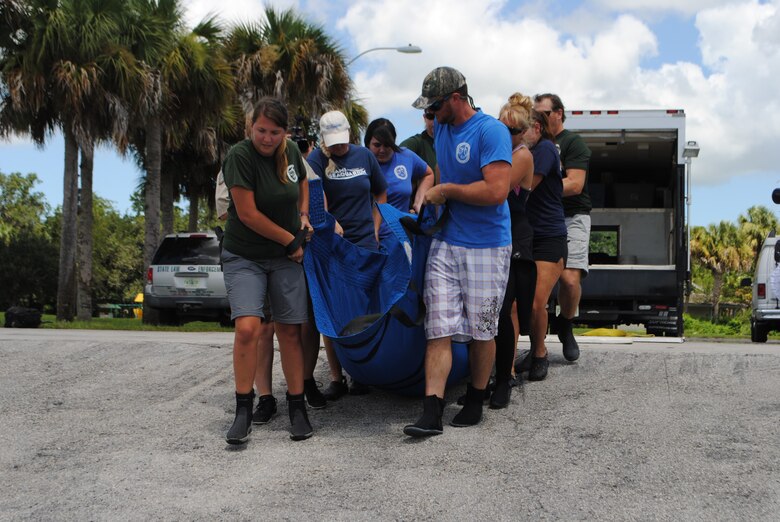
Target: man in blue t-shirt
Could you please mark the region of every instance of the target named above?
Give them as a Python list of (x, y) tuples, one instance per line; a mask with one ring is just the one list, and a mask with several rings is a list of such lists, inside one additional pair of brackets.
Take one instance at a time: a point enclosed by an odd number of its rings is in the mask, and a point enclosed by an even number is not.
[(468, 387), (463, 408), (450, 422), (458, 428), (480, 423), (486, 389), (495, 358), (495, 340), (499, 313), (507, 283), (511, 251), (511, 221), (506, 199), (510, 188), (511, 140), (506, 126), (475, 108), (462, 73), (450, 67), (439, 67), (427, 75), (422, 85), (422, 94), (412, 105), (435, 115), (434, 141), (441, 183), (425, 192), (425, 203), (444, 206), (448, 217), (442, 229), (432, 241), (425, 273), (424, 298), (427, 309), (425, 324), (427, 342), (425, 362), (426, 387), (423, 414), (417, 422), (404, 428), (404, 434), (421, 437), (441, 434), (444, 390), (452, 364), (451, 342), (468, 342), (472, 382)]

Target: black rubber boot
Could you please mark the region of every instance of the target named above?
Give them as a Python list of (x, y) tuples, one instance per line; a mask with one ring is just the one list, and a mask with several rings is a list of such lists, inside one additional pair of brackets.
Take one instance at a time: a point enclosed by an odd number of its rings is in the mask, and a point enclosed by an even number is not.
[(304, 394), (291, 395), (287, 392), (288, 411), (291, 424), (290, 433), (290, 438), (297, 441), (307, 439), (313, 435), (313, 430), (309, 421), (306, 409), (306, 404), (304, 400)]
[(314, 378), (304, 379), (304, 393), (309, 407), (313, 409), (321, 409), (326, 407), (327, 401), (325, 397), (319, 389)]
[(423, 402), (424, 410), (422, 415), (418, 421), (414, 424), (408, 425), (403, 428), (404, 434), (413, 437), (425, 437), (443, 434), (442, 415), (445, 404), (444, 400), (439, 398), (435, 395), (425, 396)]
[(557, 322), (558, 337), (562, 344), (564, 358), (568, 361), (572, 362), (577, 360), (580, 355), (580, 350), (577, 342), (573, 334), (571, 320), (559, 315)]
[(463, 408), (452, 420), (450, 424), (455, 427), (466, 427), (475, 425), (479, 423), (482, 417), (483, 403), (486, 391), (485, 389), (479, 389), (473, 388), (469, 383), (467, 390)]
[(544, 357), (531, 357), (531, 366), (529, 370), (528, 377), (528, 381), (540, 381), (546, 379), (548, 372), (549, 362), (546, 354)]
[(519, 373), (517, 376), (506, 380), (497, 381), (494, 389), (490, 397), (489, 405), (491, 409), (500, 409), (508, 407), (511, 396), (512, 388), (522, 383), (522, 378)]
[(236, 393), (236, 412), (234, 421), (226, 435), (226, 441), (230, 444), (242, 444), (248, 441), (252, 428), (252, 411), (254, 396), (255, 398), (254, 389), (249, 394), (242, 394)]

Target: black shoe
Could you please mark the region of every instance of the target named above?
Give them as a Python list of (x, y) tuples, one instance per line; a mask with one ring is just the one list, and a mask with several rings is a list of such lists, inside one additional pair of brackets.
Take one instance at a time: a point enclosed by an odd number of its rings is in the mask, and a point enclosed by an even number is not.
[(514, 366), (515, 372), (518, 375), (522, 373), (530, 370), (531, 362), (532, 357), (531, 350), (528, 350), (523, 358), (518, 358), (515, 362)]
[[(496, 383), (493, 379), (488, 383), (485, 394), (484, 402), (488, 402), (490, 398), (491, 394), (495, 388)], [(464, 406), (466, 398), (465, 392), (463, 395), (459, 396), (456, 402), (458, 406)]]
[(529, 371), (528, 378), (526, 378), (530, 381), (540, 381), (545, 379), (548, 372), (549, 362), (546, 355), (543, 357), (533, 357), (531, 363), (531, 367)]
[(248, 441), (252, 428), (252, 408), (255, 395), (253, 390), (247, 394), (242, 394), (236, 393), (236, 412), (234, 421), (226, 435), (226, 442), (230, 444), (242, 444)]
[(346, 379), (343, 375), (339, 381), (331, 381), (327, 388), (324, 389), (322, 393), (327, 401), (335, 401), (339, 399), (343, 396), (348, 393), (348, 388)]
[(349, 395), (365, 395), (370, 393), (370, 387), (367, 385), (352, 378), (349, 387)]
[(424, 411), (419, 420), (414, 424), (407, 425), (403, 429), (404, 434), (413, 437), (423, 437), (439, 435), (443, 433), (442, 418), (442, 413), (446, 402), (434, 395), (430, 395), (425, 397), (423, 401)]
[(562, 345), (564, 358), (568, 361), (572, 362), (577, 360), (580, 355), (580, 350), (577, 342), (573, 334), (571, 320), (559, 315), (557, 322), (558, 337)]
[(296, 441), (308, 439), (313, 435), (313, 430), (309, 421), (306, 409), (306, 403), (304, 400), (304, 394), (294, 395), (287, 393), (288, 411), (291, 424), (290, 433), (290, 438)]
[(456, 427), (466, 427), (478, 424), (481, 420), (484, 400), (487, 390), (480, 390), (468, 385), (463, 408), (451, 421), (450, 425)]
[(252, 416), (252, 424), (260, 425), (268, 423), (277, 411), (277, 400), (271, 395), (261, 395), (259, 399), (257, 406)]
[(509, 405), (511, 396), (512, 388), (518, 385), (519, 375), (518, 378), (510, 378), (509, 380), (497, 382), (494, 390), (490, 396), (489, 405), (491, 409), (501, 409), (505, 408)]
[(326, 398), (319, 389), (316, 381), (313, 378), (304, 380), (304, 393), (309, 407), (313, 409), (321, 409), (325, 408), (327, 404), (327, 400)]

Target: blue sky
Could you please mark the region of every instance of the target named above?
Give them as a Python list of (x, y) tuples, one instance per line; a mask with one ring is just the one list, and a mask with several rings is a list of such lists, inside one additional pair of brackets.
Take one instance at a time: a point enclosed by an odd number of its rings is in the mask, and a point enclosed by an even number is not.
[[(683, 108), (687, 115), (687, 139), (698, 140), (702, 152), (693, 164), (693, 190), (692, 225), (706, 225), (723, 219), (733, 221), (752, 205), (761, 204), (775, 211), (770, 192), (780, 185), (780, 104), (775, 95), (780, 63), (780, 0), (767, 1), (671, 0), (597, 0), (561, 1), (445, 0), (341, 1), (274, 1), (276, 7), (294, 6), (310, 19), (323, 24), (351, 57), (372, 47), (414, 44), (424, 49), (421, 55), (407, 55), (391, 52), (373, 52), (359, 58), (350, 68), (360, 96), (373, 118), (383, 116), (395, 122), (400, 139), (419, 131), (421, 114), (410, 106), (426, 73), (438, 65), (453, 65), (465, 74), (477, 104), (494, 116), (510, 93), (558, 92), (569, 109), (622, 108)], [(20, 137), (0, 144), (0, 172), (35, 172), (43, 182), (38, 187), (52, 207), (61, 203), (64, 152), (61, 137), (54, 135), (42, 151)], [(112, 200), (120, 211), (130, 210), (129, 197), (137, 184), (140, 173), (131, 159), (122, 159), (108, 146), (96, 150), (94, 189), (97, 195)], [(257, 19), (264, 6), (257, 0), (183, 0), (187, 20), (192, 24), (213, 12), (227, 23)]]

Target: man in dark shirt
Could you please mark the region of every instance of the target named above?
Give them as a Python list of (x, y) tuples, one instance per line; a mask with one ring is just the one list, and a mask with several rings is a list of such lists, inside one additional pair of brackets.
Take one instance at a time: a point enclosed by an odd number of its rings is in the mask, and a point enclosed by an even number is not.
[(590, 151), (580, 136), (564, 129), (565, 116), (564, 107), (559, 95), (546, 93), (534, 97), (534, 109), (547, 114), (551, 133), (555, 136), (555, 141), (559, 151), (564, 173), (563, 182), (563, 202), (567, 231), (568, 256), (565, 268), (560, 278), (558, 297), (561, 312), (556, 322), (559, 339), (562, 343), (564, 356), (569, 362), (579, 359), (580, 350), (572, 332), (572, 320), (577, 313), (581, 294), (581, 279), (588, 274), (588, 251), (591, 220), (590, 222), (591, 201), (588, 191), (587, 176)]

